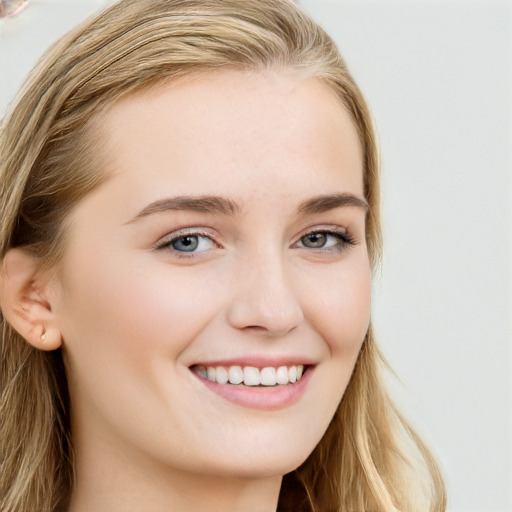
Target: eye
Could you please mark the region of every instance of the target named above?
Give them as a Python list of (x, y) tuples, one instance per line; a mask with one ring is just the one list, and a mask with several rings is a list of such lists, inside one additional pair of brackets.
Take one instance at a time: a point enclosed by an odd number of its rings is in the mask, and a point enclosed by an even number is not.
[(185, 234), (175, 234), (165, 238), (161, 242), (157, 244), (156, 249), (161, 250), (166, 250), (177, 253), (181, 253), (180, 255), (203, 252), (211, 249), (217, 246), (213, 239), (206, 235), (197, 233), (187, 233)]
[(323, 248), (327, 246), (328, 242), (334, 242), (334, 245), (338, 240), (333, 236), (326, 233), (318, 232), (316, 233), (311, 233), (301, 238), (301, 241), (304, 246), (310, 248)]
[(335, 250), (341, 251), (345, 246), (354, 244), (355, 242), (347, 232), (327, 231), (316, 231), (308, 233), (301, 237), (297, 245), (302, 248), (328, 250), (326, 251)]

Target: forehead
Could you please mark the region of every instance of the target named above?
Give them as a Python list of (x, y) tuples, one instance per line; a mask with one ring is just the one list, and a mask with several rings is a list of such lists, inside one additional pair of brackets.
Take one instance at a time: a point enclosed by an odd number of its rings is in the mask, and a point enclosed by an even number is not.
[(123, 98), (103, 114), (98, 125), (108, 146), (108, 171), (115, 176), (122, 175), (143, 193), (147, 188), (147, 196), (155, 195), (155, 182), (174, 195), (189, 194), (194, 187), (200, 193), (238, 195), (242, 185), (251, 188), (254, 197), (270, 191), (258, 186), (270, 182), (284, 193), (289, 188), (291, 193), (306, 193), (313, 182), (320, 193), (338, 186), (340, 192), (362, 193), (362, 162), (361, 147), (354, 123), (334, 92), (320, 80), (303, 76), (295, 71), (266, 71), (259, 72), (221, 71), (165, 83)]

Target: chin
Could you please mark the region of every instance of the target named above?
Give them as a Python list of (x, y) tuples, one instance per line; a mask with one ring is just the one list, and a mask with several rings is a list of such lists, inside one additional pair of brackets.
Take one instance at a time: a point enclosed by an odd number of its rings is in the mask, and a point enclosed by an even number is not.
[(218, 475), (222, 474), (227, 477), (234, 477), (252, 479), (282, 476), (295, 470), (307, 459), (316, 446), (306, 447), (300, 441), (287, 449), (282, 446), (278, 447), (273, 446), (266, 448), (262, 448), (256, 452), (240, 452), (235, 459), (230, 461), (224, 459), (222, 466), (216, 465), (212, 467), (212, 474)]

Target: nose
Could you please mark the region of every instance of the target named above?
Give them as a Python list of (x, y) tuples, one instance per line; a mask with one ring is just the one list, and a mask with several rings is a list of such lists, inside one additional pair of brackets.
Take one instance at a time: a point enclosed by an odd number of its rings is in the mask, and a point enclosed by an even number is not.
[(285, 335), (299, 325), (304, 319), (303, 310), (298, 295), (286, 273), (282, 259), (278, 255), (252, 259), (240, 268), (235, 286), (234, 297), (227, 310), (227, 319), (229, 324), (236, 329), (258, 333), (271, 337), (277, 337)]

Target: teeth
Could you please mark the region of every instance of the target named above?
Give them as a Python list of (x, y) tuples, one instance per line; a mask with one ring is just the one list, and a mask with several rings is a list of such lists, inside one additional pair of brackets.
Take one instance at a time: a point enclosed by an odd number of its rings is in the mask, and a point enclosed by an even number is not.
[(288, 384), (289, 380), (288, 368), (285, 366), (280, 366), (277, 370), (277, 384), (284, 385)]
[(223, 367), (219, 367), (215, 369), (215, 381), (220, 384), (226, 384), (228, 381), (228, 374), (227, 370)]
[(244, 374), (242, 368), (239, 366), (231, 366), (228, 371), (229, 379), (230, 384), (239, 384), (243, 382), (244, 378)]
[(276, 385), (277, 381), (276, 369), (272, 367), (266, 367), (261, 370), (260, 375), (261, 384), (267, 386), (272, 386)]
[(243, 373), (244, 377), (243, 381), (245, 385), (250, 386), (256, 386), (260, 385), (260, 373), (258, 369), (254, 367), (244, 367)]
[(243, 384), (247, 386), (266, 386), (285, 385), (290, 383), (294, 383), (302, 378), (304, 370), (304, 365), (292, 365), (294, 366), (265, 367), (260, 369), (250, 366), (243, 367), (239, 366), (223, 367), (224, 366), (212, 367), (198, 366), (196, 371), (201, 377), (213, 382), (221, 384), (231, 384), (236, 385)]

